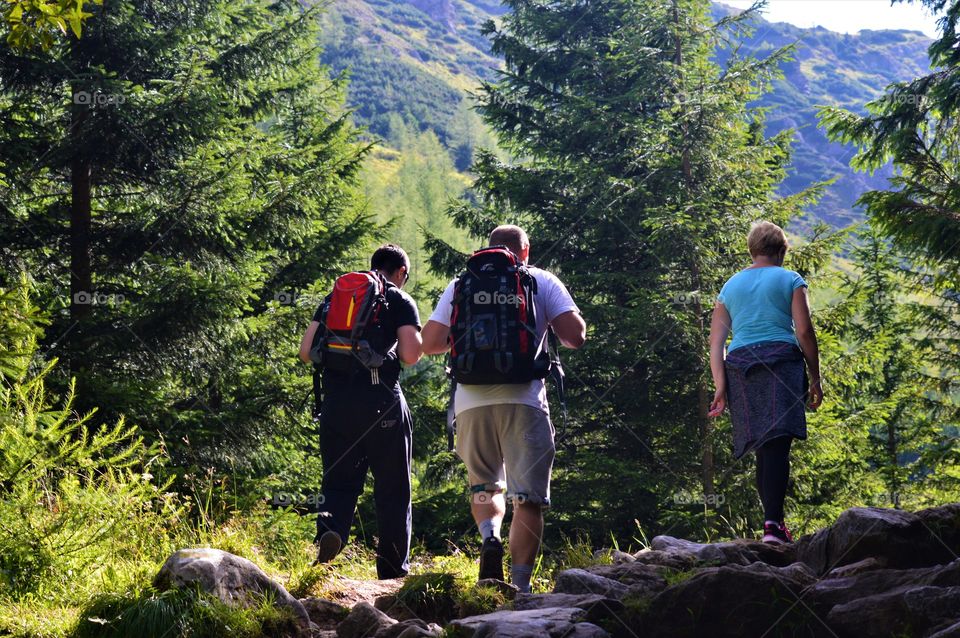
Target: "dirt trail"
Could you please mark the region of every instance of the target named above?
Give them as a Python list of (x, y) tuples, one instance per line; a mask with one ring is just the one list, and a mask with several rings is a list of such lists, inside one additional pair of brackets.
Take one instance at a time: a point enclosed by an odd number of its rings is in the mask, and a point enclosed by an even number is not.
[(364, 601), (373, 604), (377, 598), (394, 594), (399, 590), (403, 583), (403, 579), (381, 580), (361, 580), (340, 577), (324, 583), (324, 597), (346, 607), (352, 607), (359, 602)]

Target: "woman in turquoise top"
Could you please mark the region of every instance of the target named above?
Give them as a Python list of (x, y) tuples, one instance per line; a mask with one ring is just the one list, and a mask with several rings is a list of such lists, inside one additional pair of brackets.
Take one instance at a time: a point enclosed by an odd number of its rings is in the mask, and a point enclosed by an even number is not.
[[(716, 389), (709, 415), (717, 417), (729, 406), (733, 425), (735, 454), (738, 459), (751, 450), (757, 454), (756, 481), (765, 516), (763, 541), (769, 543), (791, 542), (792, 538), (785, 524), (783, 507), (789, 475), (789, 453), (792, 439), (806, 439), (805, 403), (811, 409), (818, 408), (823, 399), (817, 341), (810, 314), (806, 283), (799, 274), (782, 267), (788, 244), (783, 229), (769, 222), (758, 222), (750, 231), (747, 244), (754, 263), (728, 280), (717, 297), (711, 326), (710, 347), (711, 369)], [(724, 355), (724, 346), (732, 329), (733, 337)]]

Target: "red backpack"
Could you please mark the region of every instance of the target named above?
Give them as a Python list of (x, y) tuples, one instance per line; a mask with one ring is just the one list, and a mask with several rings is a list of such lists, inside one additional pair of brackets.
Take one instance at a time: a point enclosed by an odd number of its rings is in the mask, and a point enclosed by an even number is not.
[(375, 272), (348, 272), (336, 280), (333, 291), (324, 299), (320, 323), (309, 357), (318, 367), (350, 373), (362, 368), (374, 371), (382, 365), (386, 354), (377, 350), (377, 345), (371, 342), (368, 328), (377, 324), (381, 313), (386, 306), (385, 292), (386, 284), (382, 276)]

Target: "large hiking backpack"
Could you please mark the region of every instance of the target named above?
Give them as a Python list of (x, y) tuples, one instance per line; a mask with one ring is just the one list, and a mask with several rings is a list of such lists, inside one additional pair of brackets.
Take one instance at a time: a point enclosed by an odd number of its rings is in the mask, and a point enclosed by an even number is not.
[(370, 329), (377, 324), (386, 305), (385, 295), (386, 284), (382, 276), (375, 272), (351, 272), (341, 276), (336, 280), (333, 291), (325, 298), (322, 308), (320, 324), (309, 356), (317, 368), (350, 373), (362, 368), (371, 369), (372, 379), (385, 359), (385, 354), (378, 349), (384, 346), (375, 342)]
[(476, 251), (468, 261), (466, 269), (455, 282), (450, 334), (449, 374), (460, 384), (486, 384), (523, 383), (546, 377), (550, 370), (550, 357), (544, 339), (537, 339), (537, 318), (534, 300), (537, 282), (526, 267), (514, 253), (504, 246), (493, 246)]

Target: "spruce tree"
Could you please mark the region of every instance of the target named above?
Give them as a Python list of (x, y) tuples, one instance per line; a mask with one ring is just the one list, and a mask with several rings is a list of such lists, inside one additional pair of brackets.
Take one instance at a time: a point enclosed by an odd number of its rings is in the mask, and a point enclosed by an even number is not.
[(99, 407), (109, 420), (121, 414), (165, 441), (181, 462), (268, 472), (267, 454), (292, 455), (309, 420), (299, 408), (308, 387), (303, 367), (295, 359), (299, 336), (309, 319), (312, 301), (301, 294), (340, 270), (370, 229), (357, 194), (356, 174), (366, 151), (342, 106), (344, 83), (318, 64), (316, 13), (291, 0), (273, 2), (213, 0), (107, 0), (95, 8), (82, 37), (55, 44), (47, 54), (0, 49), (0, 157), (8, 183), (0, 189), (0, 229), (4, 272), (30, 271), (53, 318), (45, 343), (48, 355), (64, 357), (77, 381), (77, 408)]
[[(789, 53), (783, 49), (761, 60), (737, 56), (735, 44), (747, 27), (748, 15), (711, 23), (708, 3), (697, 0), (658, 0), (593, 2), (512, 0), (501, 26), (487, 25), (494, 52), (504, 56), (506, 68), (498, 83), (484, 85), (479, 110), (507, 150), (523, 161), (510, 165), (485, 152), (474, 163), (476, 201), (464, 201), (451, 211), (456, 221), (480, 238), (496, 223), (514, 221), (529, 229), (533, 264), (555, 270), (568, 285), (591, 326), (587, 347), (571, 355), (566, 365), (572, 395), (570, 433), (557, 464), (558, 515), (570, 524), (599, 534), (635, 532), (636, 521), (693, 535), (716, 524), (715, 517), (701, 518), (722, 500), (715, 495), (739, 468), (729, 460), (727, 432), (714, 432), (708, 419), (707, 331), (713, 298), (724, 280), (747, 261), (743, 239), (752, 220), (763, 218), (785, 223), (814, 192), (779, 199), (775, 193), (789, 159), (789, 131), (766, 139), (761, 112), (746, 107), (777, 73), (775, 65)], [(712, 61), (717, 46), (733, 48), (725, 68)], [(435, 242), (437, 269), (456, 262)]]
[(960, 208), (960, 80), (960, 31), (960, 3), (956, 0), (923, 0), (923, 4), (939, 16), (939, 36), (929, 47), (931, 73), (920, 78), (892, 84), (881, 97), (865, 106), (867, 113), (862, 115), (834, 107), (821, 110), (821, 123), (832, 140), (855, 145), (858, 150), (851, 163), (854, 168), (872, 172), (892, 161), (897, 173), (890, 180), (891, 189), (870, 191), (861, 195), (857, 203), (863, 207), (878, 229), (889, 234), (905, 249), (916, 255), (933, 259), (956, 274), (960, 269), (960, 219), (956, 213)]

